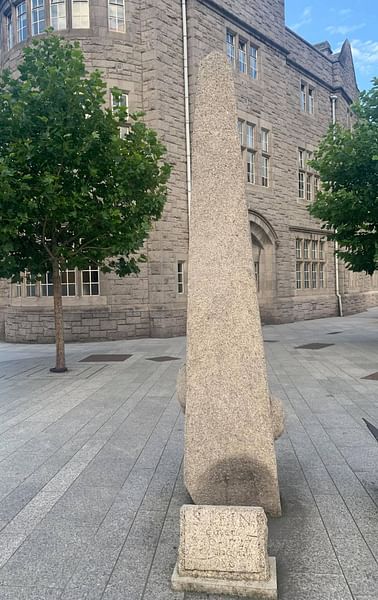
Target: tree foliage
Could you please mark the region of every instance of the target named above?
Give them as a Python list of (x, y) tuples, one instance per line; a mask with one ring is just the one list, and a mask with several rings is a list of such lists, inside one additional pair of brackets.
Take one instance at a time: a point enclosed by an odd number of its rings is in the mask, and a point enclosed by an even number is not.
[(321, 142), (312, 165), (319, 172), (322, 185), (315, 201), (309, 208), (311, 214), (324, 222), (324, 227), (329, 233), (330, 238), (338, 241), (340, 248), (338, 253), (351, 270), (359, 272), (364, 271), (371, 275), (378, 267), (378, 78), (374, 78), (372, 90), (361, 94), (360, 99), (354, 108), (357, 120), (351, 131), (338, 125), (331, 127), (328, 133)]
[[(138, 252), (145, 240), (153, 221), (160, 217), (166, 200), (170, 166), (164, 162), (165, 149), (159, 141), (155, 132), (143, 125), (140, 115), (132, 115), (128, 136), (120, 137), (119, 128), (128, 118), (126, 107), (120, 107), (114, 112), (106, 107), (106, 85), (98, 71), (87, 73), (80, 45), (66, 41), (49, 32), (24, 49), (17, 78), (7, 70), (0, 75), (0, 276), (16, 281), (25, 270), (35, 276), (57, 269), (85, 268), (95, 264), (104, 272), (113, 271), (122, 276), (139, 271), (138, 262), (145, 259)], [(113, 90), (114, 98), (120, 99), (120, 90)]]

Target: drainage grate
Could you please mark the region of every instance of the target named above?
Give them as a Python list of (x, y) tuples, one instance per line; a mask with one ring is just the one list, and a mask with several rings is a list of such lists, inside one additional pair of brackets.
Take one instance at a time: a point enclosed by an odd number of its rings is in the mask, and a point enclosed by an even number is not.
[(128, 359), (133, 355), (129, 354), (95, 354), (87, 357), (81, 360), (80, 362), (122, 362)]
[(163, 362), (181, 360), (177, 357), (164, 356), (161, 356), (157, 357), (148, 358), (146, 359), (152, 361), (157, 362)]
[(372, 380), (377, 380), (378, 382), (378, 372), (374, 372), (376, 373), (373, 373), (367, 376), (361, 378), (361, 379)]
[(297, 349), (303, 349), (316, 350), (325, 348), (331, 346), (335, 345), (334, 344), (314, 343), (304, 345), (295, 347)]
[(344, 332), (340, 331), (336, 331), (334, 332), (329, 332), (328, 335), (334, 335), (339, 334)]
[(279, 340), (264, 339), (264, 342), (267, 343), (277, 343), (278, 341)]

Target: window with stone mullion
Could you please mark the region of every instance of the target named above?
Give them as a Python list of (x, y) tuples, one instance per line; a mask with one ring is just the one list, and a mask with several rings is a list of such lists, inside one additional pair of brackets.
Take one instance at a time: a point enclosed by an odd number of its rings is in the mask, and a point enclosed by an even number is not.
[(124, 0), (109, 0), (108, 9), (108, 14), (109, 30), (117, 32), (125, 32), (125, 4)]
[(14, 41), (13, 28), (12, 8), (10, 8), (9, 12), (5, 15), (6, 23), (7, 44), (7, 50), (9, 51), (13, 46)]
[(90, 27), (89, 8), (89, 0), (72, 0), (72, 28), (77, 29), (87, 29)]
[(67, 29), (67, 13), (66, 0), (50, 0), (50, 24), (52, 28), (56, 31), (64, 30)]
[(19, 3), (16, 7), (16, 22), (17, 42), (21, 42), (27, 39), (28, 33), (27, 2), (25, 0)]
[(33, 36), (41, 34), (45, 29), (46, 25), (45, 12), (45, 0), (31, 0), (31, 16), (32, 34)]

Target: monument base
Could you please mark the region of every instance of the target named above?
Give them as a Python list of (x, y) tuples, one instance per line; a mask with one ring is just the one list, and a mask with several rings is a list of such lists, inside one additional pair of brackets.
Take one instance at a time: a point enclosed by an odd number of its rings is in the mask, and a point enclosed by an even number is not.
[(184, 576), (180, 576), (178, 572), (178, 568), (177, 563), (172, 577), (172, 587), (174, 591), (201, 592), (215, 594), (222, 594), (250, 598), (254, 600), (278, 600), (277, 589), (276, 559), (269, 556), (270, 578), (268, 581), (261, 581), (220, 579), (203, 577)]

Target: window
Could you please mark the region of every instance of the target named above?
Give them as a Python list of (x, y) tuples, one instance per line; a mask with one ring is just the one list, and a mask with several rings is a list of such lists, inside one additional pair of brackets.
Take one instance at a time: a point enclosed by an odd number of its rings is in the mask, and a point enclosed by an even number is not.
[(304, 170), (305, 166), (305, 151), (301, 149), (299, 149), (298, 152), (298, 164), (300, 169)]
[[(296, 289), (321, 289), (325, 287), (325, 244), (324, 240), (318, 239), (304, 239), (296, 238)], [(301, 251), (303, 248), (303, 263), (302, 260)]]
[(302, 240), (298, 238), (296, 240), (296, 257), (297, 259), (301, 259), (302, 257)]
[(83, 296), (94, 296), (100, 294), (99, 269), (98, 267), (93, 266), (89, 266), (87, 270), (82, 271), (82, 292)]
[(229, 63), (233, 65), (234, 67), (235, 61), (235, 35), (229, 31), (227, 31), (227, 56)]
[[(76, 271), (74, 270), (66, 270), (61, 272), (62, 288), (62, 297), (76, 296), (77, 292)], [(53, 296), (54, 290), (52, 276), (52, 272), (47, 272), (41, 280), (40, 287), (41, 292), (41, 296), (46, 297)]]
[(309, 240), (305, 239), (307, 240), (304, 240), (304, 259), (308, 259), (309, 257)]
[(253, 148), (254, 146), (254, 126), (250, 124), (247, 123), (246, 128), (246, 144), (248, 148)]
[[(123, 93), (118, 97), (114, 96), (116, 95), (111, 94), (111, 107), (113, 114), (119, 108), (123, 107), (127, 109), (127, 113), (126, 118), (128, 117), (128, 111), (129, 101), (127, 93)], [(123, 139), (127, 137), (130, 131), (130, 127), (126, 124), (122, 125), (119, 129), (120, 133), (120, 137)]]
[(296, 262), (296, 287), (297, 289), (301, 289), (302, 287), (302, 279), (301, 262)]
[(244, 169), (245, 168), (247, 183), (252, 184), (256, 184), (256, 153), (254, 149), (255, 145), (255, 126), (240, 119), (238, 121), (238, 133), (240, 140)]
[(250, 62), (249, 65), (249, 72), (252, 79), (257, 79), (258, 72), (257, 55), (257, 50), (254, 46), (250, 46), (250, 54), (249, 58)]
[(10, 50), (13, 46), (13, 26), (12, 15), (10, 12), (6, 17), (7, 38), (7, 49)]
[(309, 267), (310, 263), (306, 262), (304, 264), (304, 288), (307, 289), (310, 287), (309, 274)]
[(312, 176), (311, 174), (307, 174), (306, 183), (306, 200), (309, 202), (313, 201), (312, 200)]
[(304, 184), (304, 179), (305, 175), (304, 172), (300, 171), (299, 170), (298, 177), (298, 195), (300, 199), (304, 199), (305, 195)]
[[(244, 73), (248, 73), (252, 79), (258, 79), (258, 52), (257, 48), (245, 40), (227, 29), (226, 34), (226, 49), (228, 62), (234, 67), (236, 66), (239, 72)], [(236, 50), (238, 54), (236, 58)]]
[(37, 35), (42, 33), (45, 29), (45, 9), (44, 0), (31, 0), (31, 4), (32, 14), (31, 18), (32, 30), (32, 36)]
[(312, 288), (317, 288), (317, 270), (318, 266), (317, 263), (313, 262), (311, 266), (311, 282)]
[(268, 130), (263, 128), (261, 131), (261, 148), (262, 152), (261, 163), (261, 183), (263, 187), (269, 187), (269, 161), (270, 157), (266, 155), (270, 152), (270, 142), (269, 138), (270, 134)]
[(36, 295), (36, 284), (35, 280), (32, 279), (30, 273), (25, 273), (26, 291), (26, 296), (29, 297), (35, 297)]
[[(76, 270), (69, 270), (67, 269), (61, 273), (62, 281), (62, 296), (76, 296), (77, 294)], [(96, 294), (91, 294), (94, 295)]]
[(112, 111), (115, 112), (118, 108), (123, 107), (128, 108), (128, 94), (126, 93), (122, 93), (119, 97), (115, 97), (115, 95), (111, 94), (111, 101)]
[(254, 261), (254, 270), (255, 272), (256, 288), (258, 292), (260, 290), (260, 286), (259, 284), (260, 280), (260, 276), (259, 261)]
[(22, 286), (20, 282), (17, 282), (15, 285), (15, 296), (17, 297), (21, 297), (22, 295)]
[(55, 31), (63, 30), (67, 28), (66, 13), (66, 0), (51, 0), (50, 9), (50, 13), (51, 25)]
[(324, 263), (320, 263), (319, 266), (319, 286), (320, 288), (324, 288), (325, 287), (325, 283), (324, 268), (325, 267)]
[(52, 274), (51, 272), (47, 272), (41, 280), (40, 287), (41, 292), (41, 296), (45, 297), (48, 296), (53, 296), (53, 287)]
[(267, 153), (269, 153), (269, 131), (265, 129), (262, 129), (261, 132), (261, 138), (262, 152)]
[(319, 177), (315, 175), (314, 178), (314, 193), (315, 199), (319, 189)]
[[(90, 267), (82, 272), (82, 288), (81, 293), (78, 284), (78, 273), (80, 272), (75, 269), (68, 269), (61, 272), (62, 292), (62, 297), (76, 297), (80, 295), (87, 296), (96, 296), (100, 294), (99, 275), (99, 269), (95, 267)], [(29, 273), (22, 273), (23, 284), (15, 284), (16, 297), (24, 296), (29, 297), (41, 296), (42, 297), (52, 297), (54, 293), (53, 279), (51, 272), (47, 272), (37, 281), (33, 280)]]
[(109, 28), (110, 31), (123, 32), (125, 31), (125, 5), (124, 0), (109, 0), (108, 14)]
[(320, 241), (319, 244), (319, 259), (322, 261), (324, 261), (325, 257), (325, 243), (324, 241)]
[(255, 154), (253, 151), (249, 150), (247, 152), (247, 182), (253, 184), (255, 183)]
[(177, 293), (179, 294), (183, 294), (184, 292), (184, 262), (182, 261), (178, 261), (177, 266)]
[(304, 112), (306, 112), (306, 104), (307, 106), (306, 97), (306, 85), (302, 83), (301, 86), (300, 100), (301, 102), (301, 110)]
[(308, 90), (308, 113), (310, 114), (314, 114), (314, 89), (310, 88)]
[(238, 53), (239, 59), (238, 58), (239, 66), (239, 70), (242, 74), (247, 72), (247, 49), (246, 51), (247, 46), (246, 42), (239, 39)]
[(318, 176), (313, 174), (313, 170), (309, 164), (313, 157), (313, 152), (298, 148), (298, 198), (303, 200), (306, 199), (308, 203), (312, 202), (313, 198), (317, 191), (315, 187), (318, 183)]
[(300, 105), (301, 111), (313, 115), (315, 111), (315, 89), (304, 82), (301, 82), (300, 89)]
[(17, 29), (17, 42), (21, 42), (26, 40), (28, 27), (27, 24), (27, 5), (26, 0), (17, 5), (16, 9)]
[(261, 183), (263, 187), (269, 187), (269, 158), (265, 156), (262, 156), (261, 173), (262, 179)]
[(239, 119), (237, 124), (239, 137), (240, 139), (240, 143), (243, 148), (244, 144), (244, 123), (243, 121)]
[(89, 19), (89, 0), (72, 0), (72, 28), (82, 28), (84, 29), (89, 28), (90, 24)]

